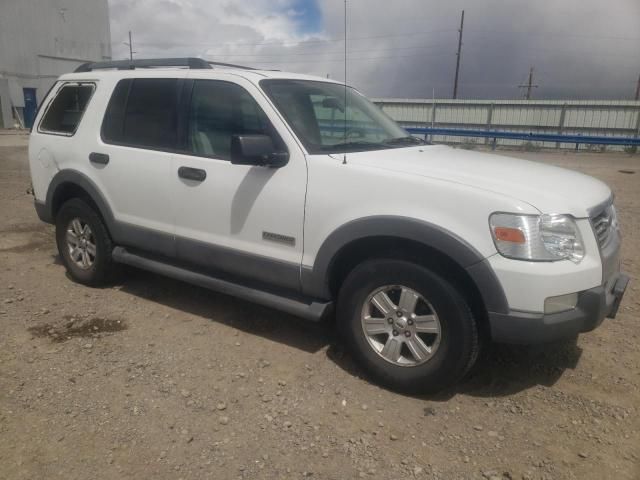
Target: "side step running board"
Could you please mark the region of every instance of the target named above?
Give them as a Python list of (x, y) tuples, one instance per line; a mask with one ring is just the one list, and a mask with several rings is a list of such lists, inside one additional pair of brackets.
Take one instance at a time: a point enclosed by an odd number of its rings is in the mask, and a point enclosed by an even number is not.
[(312, 321), (320, 321), (331, 308), (332, 303), (311, 302), (307, 303), (303, 301), (289, 298), (248, 287), (210, 276), (132, 253), (121, 247), (115, 247), (112, 253), (114, 261), (169, 277), (215, 291), (272, 308)]

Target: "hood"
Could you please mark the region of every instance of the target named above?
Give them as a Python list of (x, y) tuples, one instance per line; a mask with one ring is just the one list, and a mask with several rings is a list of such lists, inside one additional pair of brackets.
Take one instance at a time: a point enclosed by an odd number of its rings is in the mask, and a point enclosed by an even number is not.
[(590, 208), (607, 201), (611, 194), (610, 188), (602, 182), (592, 177), (570, 170), (541, 163), (487, 153), (453, 148), (441, 145), (427, 145), (418, 147), (350, 153), (347, 158), (349, 164), (365, 166), (458, 183), (508, 196), (530, 204), (542, 213), (553, 213), (570, 214), (578, 218), (588, 217)]

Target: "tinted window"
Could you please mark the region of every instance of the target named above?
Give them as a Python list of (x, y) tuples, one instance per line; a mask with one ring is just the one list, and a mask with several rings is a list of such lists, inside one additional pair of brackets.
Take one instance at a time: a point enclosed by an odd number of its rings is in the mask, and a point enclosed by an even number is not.
[(94, 86), (90, 83), (85, 85), (68, 85), (61, 88), (47, 110), (40, 124), (40, 128), (42, 131), (59, 133), (71, 135), (76, 131), (85, 110), (94, 90)]
[(102, 134), (105, 141), (135, 146), (146, 147), (157, 149), (170, 149), (175, 146), (177, 135), (177, 114), (178, 96), (177, 79), (136, 79), (120, 81), (111, 98), (103, 123)]
[(102, 136), (105, 141), (119, 143), (123, 141), (123, 128), (127, 97), (133, 80), (127, 79), (119, 82), (116, 87), (109, 102), (102, 126)]
[(194, 84), (191, 103), (187, 142), (188, 150), (192, 153), (224, 159), (230, 159), (231, 136), (241, 134), (264, 134), (271, 135), (275, 144), (279, 146), (278, 138), (274, 133), (266, 116), (259, 106), (250, 94), (240, 86), (230, 83), (217, 81), (197, 80)]

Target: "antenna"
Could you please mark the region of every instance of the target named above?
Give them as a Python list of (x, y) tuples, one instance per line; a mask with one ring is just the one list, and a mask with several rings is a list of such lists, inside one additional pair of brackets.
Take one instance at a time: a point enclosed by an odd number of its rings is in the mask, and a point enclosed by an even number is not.
[[(344, 126), (343, 141), (346, 148), (347, 138), (347, 75), (347, 0), (344, 0)], [(345, 150), (343, 158), (343, 164), (347, 164), (346, 155), (346, 150)]]

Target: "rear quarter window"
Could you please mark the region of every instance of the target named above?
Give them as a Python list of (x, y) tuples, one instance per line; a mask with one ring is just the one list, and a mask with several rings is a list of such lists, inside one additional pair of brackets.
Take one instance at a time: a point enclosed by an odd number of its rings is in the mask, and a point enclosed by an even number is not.
[(65, 85), (60, 88), (47, 108), (39, 125), (38, 132), (53, 134), (72, 136), (76, 131), (95, 89), (95, 84), (79, 84)]

